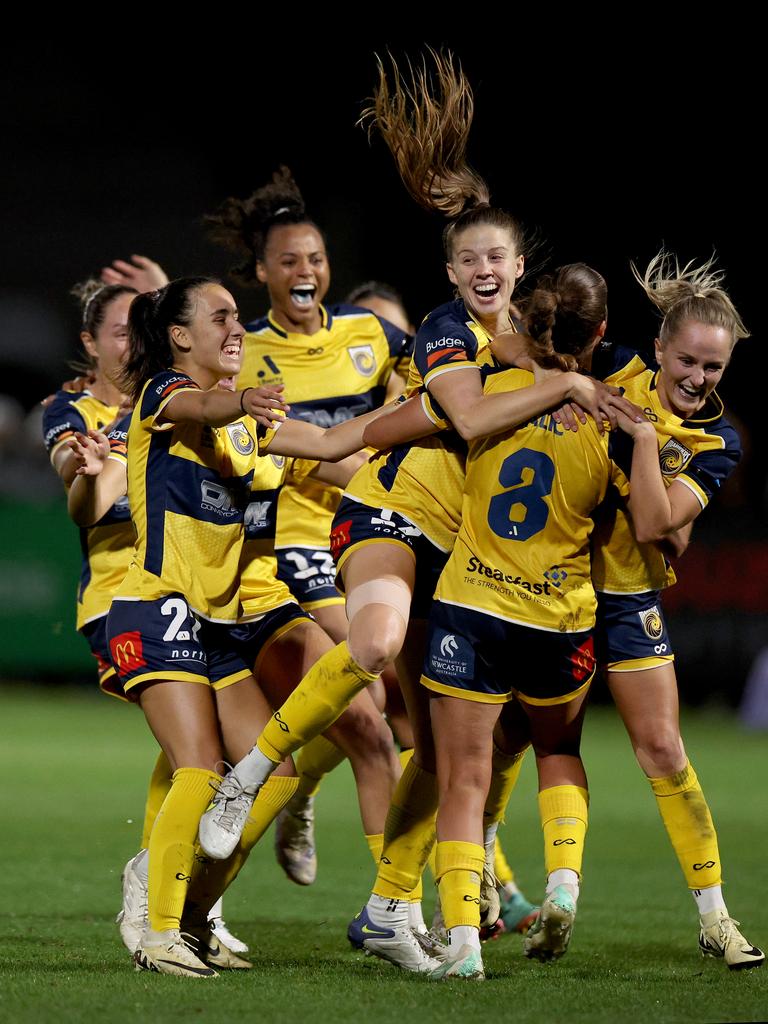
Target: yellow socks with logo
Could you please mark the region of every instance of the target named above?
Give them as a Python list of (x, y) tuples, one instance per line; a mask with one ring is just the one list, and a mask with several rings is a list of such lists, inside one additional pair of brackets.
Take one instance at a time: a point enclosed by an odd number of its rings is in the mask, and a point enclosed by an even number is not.
[(717, 837), (708, 806), (693, 768), (688, 761), (682, 771), (668, 777), (649, 779), (666, 829), (690, 889), (702, 889), (721, 884), (721, 867)]
[(149, 841), (149, 884), (148, 905), (150, 926), (155, 932), (178, 928), (187, 894), (195, 856), (195, 842), (200, 818), (208, 805), (213, 794), (211, 783), (218, 784), (222, 777), (208, 770), (196, 768), (180, 768), (173, 774), (171, 787), (155, 820)]
[(421, 876), (434, 842), (434, 824), (438, 801), (437, 780), (434, 774), (425, 771), (409, 760), (395, 790), (385, 824), (384, 849), (380, 859), (378, 873), (373, 889), (374, 894), (391, 899), (414, 900), (421, 898), (420, 888)]
[[(351, 655), (346, 640), (319, 659), (310, 669), (297, 687), (267, 724), (257, 742), (258, 750), (272, 762), (277, 763), (331, 725), (347, 707), (357, 693), (364, 689), (379, 676), (362, 668)], [(244, 782), (250, 784), (247, 774)]]
[(588, 820), (588, 791), (580, 787), (565, 785), (544, 789), (538, 793), (540, 815), (544, 838), (546, 871), (548, 875), (559, 869), (569, 869), (580, 875)]
[(272, 775), (263, 785), (257, 795), (237, 846), (228, 859), (214, 860), (205, 856), (200, 849), (196, 848), (196, 863), (189, 891), (188, 910), (202, 922), (206, 921), (209, 910), (235, 879), (253, 848), (282, 809), (296, 793), (299, 780), (295, 777), (277, 776)]
[(479, 928), (480, 920), (480, 910), (479, 906), (480, 886), (485, 856), (484, 847), (478, 844), (461, 841), (438, 841), (436, 856), (436, 875), (439, 887), (440, 902), (446, 929), (464, 926)]

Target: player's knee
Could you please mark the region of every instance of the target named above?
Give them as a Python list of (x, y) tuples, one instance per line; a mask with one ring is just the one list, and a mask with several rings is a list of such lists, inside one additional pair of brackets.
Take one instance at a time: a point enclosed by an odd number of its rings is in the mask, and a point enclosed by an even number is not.
[(643, 770), (649, 777), (656, 778), (666, 777), (680, 771), (685, 767), (686, 757), (681, 738), (677, 729), (672, 728), (668, 729), (661, 729), (641, 738), (636, 744), (635, 749), (639, 764)]

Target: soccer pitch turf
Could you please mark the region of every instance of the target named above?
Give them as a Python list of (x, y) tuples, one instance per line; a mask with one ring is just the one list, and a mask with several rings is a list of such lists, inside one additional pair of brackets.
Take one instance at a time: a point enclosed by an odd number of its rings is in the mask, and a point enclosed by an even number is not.
[[(525, 960), (520, 935), (505, 936), (483, 947), (488, 982), (433, 984), (349, 949), (345, 927), (366, 899), (374, 871), (360, 827), (355, 790), (346, 764), (326, 780), (316, 802), (319, 881), (307, 889), (290, 884), (274, 861), (270, 830), (224, 900), (228, 925), (251, 946), (254, 969), (203, 982), (134, 972), (113, 920), (120, 903), (120, 868), (138, 847), (146, 784), (157, 750), (139, 711), (86, 690), (48, 689), (31, 685), (2, 687), (2, 875), (0, 879), (0, 1021), (111, 1022), (250, 1021), (279, 1024), (308, 1020), (398, 1022), (529, 1020), (537, 1022), (756, 1021), (768, 1019), (768, 969), (729, 973), (722, 961), (702, 960), (697, 950), (697, 916), (649, 790), (636, 765), (620, 721), (612, 708), (594, 707), (587, 715), (583, 752), (590, 779), (591, 810), (578, 919), (568, 956), (551, 966)], [(729, 908), (751, 940), (763, 948), (768, 942), (768, 798), (766, 794), (766, 734), (745, 734), (729, 714), (687, 713), (683, 733), (718, 827)], [(533, 758), (528, 758), (500, 835), (521, 887), (532, 898), (541, 898), (543, 871)], [(428, 921), (434, 901), (432, 884), (425, 883)]]

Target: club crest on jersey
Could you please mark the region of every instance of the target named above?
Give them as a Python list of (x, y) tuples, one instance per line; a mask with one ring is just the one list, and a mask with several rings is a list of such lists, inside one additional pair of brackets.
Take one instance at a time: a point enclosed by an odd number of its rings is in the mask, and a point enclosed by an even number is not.
[(239, 454), (246, 455), (251, 454), (255, 449), (255, 442), (242, 421), (226, 425), (226, 430), (236, 450)]
[(277, 469), (283, 469), (285, 465), (285, 456), (270, 455), (271, 460)]
[(676, 476), (683, 468), (694, 453), (678, 441), (672, 438), (660, 449), (659, 456), (661, 472), (665, 476)]
[(653, 640), (659, 640), (663, 633), (663, 623), (657, 606), (654, 606), (649, 609), (639, 612), (638, 613), (644, 631), (649, 638)]
[(369, 343), (364, 345), (350, 346), (347, 349), (349, 355), (357, 372), (366, 377), (372, 377), (376, 370), (376, 360), (373, 348)]

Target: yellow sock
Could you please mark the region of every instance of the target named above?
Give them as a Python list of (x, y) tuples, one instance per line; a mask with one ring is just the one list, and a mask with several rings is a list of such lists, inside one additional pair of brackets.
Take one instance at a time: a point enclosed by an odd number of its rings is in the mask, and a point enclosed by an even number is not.
[(210, 802), (212, 795), (211, 783), (220, 783), (221, 776), (208, 770), (195, 768), (180, 768), (173, 774), (171, 787), (155, 820), (149, 842), (149, 888), (148, 903), (150, 927), (154, 930), (178, 929), (187, 894), (195, 856), (194, 845), (200, 818)]
[(148, 846), (154, 822), (171, 787), (172, 772), (169, 761), (161, 749), (150, 779), (146, 800), (141, 845), (141, 849), (146, 849)]
[(414, 891), (418, 886), (430, 851), (434, 843), (434, 826), (438, 797), (436, 776), (420, 768), (409, 760), (396, 787), (385, 823), (384, 846), (373, 891), (376, 895), (396, 899), (415, 899)]
[(436, 861), (437, 867), (436, 875), (439, 887), (440, 903), (442, 910), (446, 929), (462, 926), (480, 927), (480, 914), (479, 903), (481, 876), (485, 858), (483, 846), (463, 841), (437, 841)]
[(260, 788), (237, 846), (227, 860), (214, 860), (206, 856), (196, 847), (196, 866), (189, 889), (187, 907), (191, 915), (201, 923), (206, 922), (209, 910), (235, 879), (256, 844), (282, 809), (296, 793), (299, 780), (295, 777), (276, 776), (272, 775)]
[(301, 748), (296, 758), (296, 768), (299, 779), (297, 794), (306, 797), (311, 797), (315, 796), (325, 775), (332, 771), (344, 760), (346, 755), (334, 744), (323, 736), (319, 734)]
[(722, 884), (721, 867), (717, 837), (709, 808), (692, 765), (688, 762), (683, 770), (669, 777), (649, 779), (665, 826), (689, 888), (700, 889)]
[(507, 860), (500, 842), (497, 835), (495, 842), (494, 857), (494, 873), (500, 885), (505, 885), (510, 883), (514, 883), (514, 873)]
[(330, 726), (351, 702), (355, 695), (379, 677), (363, 669), (351, 656), (346, 640), (317, 660), (282, 706), (272, 717), (259, 737), (257, 745), (262, 754), (276, 764)]
[(494, 744), (492, 759), (492, 776), (484, 811), (484, 825), (494, 822), (503, 822), (507, 805), (512, 792), (518, 780), (524, 757), (526, 751), (513, 755), (506, 755)]
[(583, 853), (588, 821), (588, 791), (580, 787), (564, 785), (548, 788), (539, 792), (538, 797), (545, 849), (545, 865), (547, 874), (559, 869), (570, 869), (581, 875)]
[(365, 838), (376, 866), (378, 868), (384, 845), (384, 837), (383, 833), (367, 835), (366, 833)]
[[(407, 899), (412, 902), (423, 900), (423, 882), (421, 876), (416, 886), (411, 892)], [(398, 755), (403, 771), (412, 759), (414, 752), (413, 748), (408, 748), (400, 751)], [(425, 866), (429, 869), (434, 879), (436, 873), (434, 834), (433, 835), (433, 842)]]
[(403, 771), (407, 765), (411, 760), (413, 756), (414, 752), (414, 748), (406, 748), (408, 749), (403, 749), (399, 752), (398, 757)]

